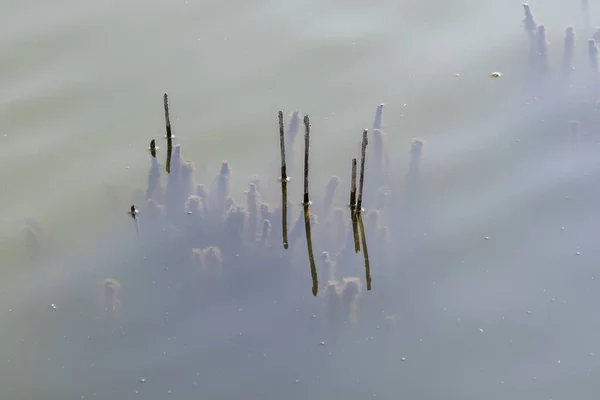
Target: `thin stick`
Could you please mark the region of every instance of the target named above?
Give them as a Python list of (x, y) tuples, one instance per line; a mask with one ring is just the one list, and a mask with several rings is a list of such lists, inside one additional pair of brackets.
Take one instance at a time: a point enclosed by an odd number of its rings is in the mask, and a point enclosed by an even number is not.
[(304, 200), (303, 204), (304, 208), (305, 230), (306, 234), (307, 246), (313, 284), (312, 289), (313, 296), (316, 296), (318, 291), (318, 280), (316, 267), (313, 253), (310, 220), (310, 210), (309, 189), (308, 184), (309, 162), (310, 134), (310, 124), (309, 115), (304, 115), (305, 135), (305, 144), (304, 167)]
[(280, 142), (281, 158), (281, 175), (282, 207), (282, 227), (283, 245), (284, 249), (288, 249), (288, 240), (287, 217), (287, 182), (288, 182), (286, 161), (285, 156), (284, 122), (283, 117), (283, 111), (279, 111), (278, 115), (279, 123)]
[(362, 215), (363, 214), (359, 212), (357, 217), (361, 235), (362, 246), (364, 258), (365, 266), (365, 275), (366, 279), (367, 289), (369, 292), (371, 289), (371, 278), (369, 258), (366, 238), (364, 225)]
[(360, 230), (365, 266), (365, 273), (367, 286), (367, 290), (371, 290), (371, 281), (370, 266), (367, 245), (364, 225), (362, 215), (362, 200), (364, 184), (365, 165), (366, 157), (366, 150), (368, 143), (368, 131), (366, 128), (363, 132), (361, 148), (361, 165), (358, 200), (357, 203), (357, 217)]
[(168, 100), (168, 96), (166, 92), (164, 95), (164, 104), (165, 120), (166, 128), (167, 146), (167, 150), (166, 173), (170, 173), (171, 168), (171, 164), (172, 148), (173, 148), (172, 141), (172, 135), (170, 118), (169, 111)]
[(350, 203), (351, 219), (353, 232), (355, 251), (357, 254), (360, 250), (360, 245), (358, 233), (356, 214), (356, 188), (357, 166), (357, 161), (355, 157), (352, 160), (351, 185), (350, 199)]
[(362, 142), (361, 149), (361, 168), (360, 175), (358, 199), (357, 204), (357, 212), (360, 213), (362, 212), (362, 202), (363, 196), (364, 180), (365, 166), (366, 154), (366, 150), (368, 142), (367, 133), (368, 135), (368, 131), (366, 128), (363, 132)]

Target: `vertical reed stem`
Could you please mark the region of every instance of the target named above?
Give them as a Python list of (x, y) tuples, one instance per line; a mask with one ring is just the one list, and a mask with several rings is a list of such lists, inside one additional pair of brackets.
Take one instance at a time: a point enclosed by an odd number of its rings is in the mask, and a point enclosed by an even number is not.
[(173, 144), (172, 143), (172, 135), (170, 118), (168, 102), (168, 96), (166, 92), (164, 95), (164, 103), (165, 121), (166, 127), (167, 147), (167, 151), (166, 172), (170, 174), (171, 166), (171, 160)]
[(362, 212), (362, 204), (364, 184), (365, 161), (366, 159), (366, 150), (368, 142), (367, 133), (368, 135), (368, 131), (366, 128), (363, 133), (361, 148), (361, 168), (360, 175), (358, 199), (357, 204), (357, 212), (360, 213)]
[(362, 203), (364, 184), (365, 165), (366, 157), (366, 150), (368, 142), (368, 131), (366, 128), (363, 133), (361, 148), (361, 166), (358, 198), (356, 211), (358, 223), (360, 230), (365, 266), (365, 273), (367, 286), (367, 290), (371, 290), (371, 279), (369, 258), (366, 238), (362, 214)]
[(280, 178), (281, 180), (282, 202), (282, 235), (283, 245), (284, 249), (288, 249), (288, 240), (287, 217), (287, 181), (288, 183), (286, 160), (285, 145), (284, 132), (284, 128), (283, 111), (279, 111), (278, 115), (279, 123), (280, 142), (281, 158), (281, 174)]
[(356, 190), (357, 166), (357, 162), (356, 158), (352, 158), (352, 162), (351, 183), (350, 202), (351, 219), (352, 225), (355, 250), (357, 254), (360, 250), (360, 244), (359, 240), (357, 224), (356, 215)]
[(304, 200), (303, 204), (304, 210), (305, 228), (308, 253), (311, 271), (312, 283), (313, 283), (312, 290), (313, 296), (316, 296), (318, 291), (318, 277), (313, 253), (311, 232), (310, 219), (310, 211), (309, 188), (308, 184), (309, 164), (310, 134), (310, 124), (309, 115), (304, 115), (305, 135), (305, 143), (304, 166)]

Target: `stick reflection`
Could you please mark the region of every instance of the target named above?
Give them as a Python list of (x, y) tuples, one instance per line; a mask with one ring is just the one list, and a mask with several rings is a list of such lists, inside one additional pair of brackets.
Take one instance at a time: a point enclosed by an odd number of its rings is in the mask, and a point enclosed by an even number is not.
[(308, 115), (304, 115), (305, 135), (305, 143), (304, 166), (304, 197), (303, 202), (304, 212), (305, 228), (309, 261), (310, 263), (312, 282), (313, 283), (312, 290), (313, 296), (316, 296), (318, 291), (318, 280), (312, 245), (311, 229), (310, 222), (310, 211), (309, 188), (308, 182), (309, 166), (310, 133), (310, 120)]

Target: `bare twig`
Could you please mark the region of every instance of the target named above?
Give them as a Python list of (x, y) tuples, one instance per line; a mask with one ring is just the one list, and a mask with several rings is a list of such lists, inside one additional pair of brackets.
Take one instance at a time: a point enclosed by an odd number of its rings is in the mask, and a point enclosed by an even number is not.
[(357, 223), (356, 214), (356, 188), (357, 166), (357, 161), (355, 157), (352, 160), (351, 182), (350, 203), (351, 220), (353, 232), (355, 251), (357, 254), (360, 250), (360, 244), (359, 240)]
[(285, 146), (284, 129), (283, 112), (279, 111), (278, 115), (279, 123), (280, 142), (281, 158), (281, 174), (280, 178), (281, 182), (282, 200), (282, 229), (283, 245), (284, 249), (288, 249), (288, 240), (287, 217), (287, 185), (288, 181), (287, 172), (286, 159)]
[(311, 232), (310, 219), (310, 211), (309, 188), (308, 184), (309, 162), (310, 136), (310, 120), (308, 115), (304, 115), (305, 135), (305, 144), (304, 167), (304, 197), (303, 201), (306, 237), (308, 253), (311, 271), (312, 281), (313, 285), (312, 290), (313, 295), (316, 296), (318, 291), (318, 277), (313, 253)]
[(362, 142), (361, 149), (361, 168), (360, 175), (358, 199), (357, 204), (357, 212), (360, 213), (362, 212), (362, 204), (364, 184), (365, 163), (366, 157), (366, 150), (368, 142), (367, 133), (368, 135), (368, 131), (366, 128), (363, 132)]
[(166, 172), (170, 174), (171, 166), (171, 160), (173, 144), (172, 141), (172, 135), (170, 117), (169, 113), (168, 96), (166, 92), (164, 95), (164, 104), (165, 120), (166, 128), (167, 150)]
[(367, 286), (367, 290), (371, 290), (371, 281), (369, 257), (368, 253), (367, 244), (364, 225), (362, 215), (362, 203), (364, 184), (365, 165), (366, 157), (366, 150), (368, 143), (368, 131), (366, 128), (363, 133), (361, 148), (361, 165), (359, 189), (356, 214), (361, 236), (362, 247), (365, 265), (365, 273)]

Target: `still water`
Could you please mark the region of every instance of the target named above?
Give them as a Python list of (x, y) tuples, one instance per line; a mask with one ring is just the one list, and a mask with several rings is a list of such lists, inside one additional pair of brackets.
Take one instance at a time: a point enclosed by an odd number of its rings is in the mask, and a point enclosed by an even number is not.
[[(577, 108), (594, 108), (598, 99), (586, 92), (586, 77), (575, 83), (566, 107), (530, 84), (528, 39), (522, 27), (523, 10), (520, 1), (271, 1), (54, 1), (4, 1), (0, 24), (0, 399), (186, 399), (371, 398), (522, 399), (595, 398), (600, 351), (596, 336), (600, 321), (596, 314), (599, 217), (597, 183), (597, 120)], [(277, 110), (311, 115), (311, 186), (318, 203), (332, 174), (341, 177), (343, 193), (335, 197), (336, 208), (346, 205), (350, 158), (356, 157), (362, 129), (372, 127), (376, 105), (385, 103), (384, 120), (394, 191), (407, 175), (412, 139), (425, 140), (419, 178), (421, 194), (417, 220), (394, 212), (381, 224), (392, 227), (393, 268), (373, 268), (373, 291), (361, 293), (356, 319), (334, 329), (328, 322), (326, 297), (310, 295), (310, 275), (301, 244), (295, 262), (294, 283), (248, 282), (238, 290), (191, 300), (187, 288), (179, 293), (177, 275), (145, 273), (145, 250), (127, 213), (136, 188), (145, 190), (151, 138), (165, 148), (162, 94), (169, 92), (173, 130), (185, 158), (195, 162), (196, 183), (210, 185), (223, 159), (232, 164), (231, 197), (241, 205), (251, 177), (261, 175), (270, 202), (276, 206), (278, 169)], [(531, 1), (537, 21), (546, 25), (551, 70), (561, 66), (564, 29), (571, 24), (577, 32), (576, 69), (587, 70), (586, 40), (591, 34), (579, 2)], [(583, 142), (573, 156), (566, 156), (563, 146), (543, 144), (541, 123), (567, 133), (573, 119), (582, 119)], [(102, 280), (111, 276), (121, 281), (123, 298), (120, 316), (104, 317)], [(24, 226), (31, 217), (40, 224), (46, 257), (32, 263)], [(297, 206), (302, 199), (299, 153), (289, 192)], [(590, 20), (600, 22), (600, 5), (590, 1)], [(150, 289), (159, 280), (167, 288), (158, 295)], [(351, 274), (363, 278), (363, 271), (354, 265)], [(500, 79), (489, 78), (492, 71), (503, 72)], [(302, 151), (299, 136), (294, 150)]]

